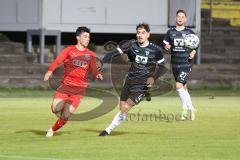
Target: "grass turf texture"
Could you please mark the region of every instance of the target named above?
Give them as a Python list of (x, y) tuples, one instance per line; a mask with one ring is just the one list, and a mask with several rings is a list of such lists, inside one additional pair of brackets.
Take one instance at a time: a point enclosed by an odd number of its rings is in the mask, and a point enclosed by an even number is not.
[[(184, 122), (173, 119), (171, 121), (165, 120), (150, 121), (149, 119), (143, 118), (143, 114), (159, 114), (159, 110), (166, 115), (177, 114), (180, 110), (178, 97), (173, 96), (157, 97), (153, 98), (151, 102), (143, 102), (132, 110), (131, 113), (140, 113), (142, 117), (132, 120), (129, 119), (121, 125), (108, 137), (98, 137), (99, 132), (107, 126), (118, 111), (117, 107), (111, 112), (99, 118), (88, 121), (70, 122), (59, 131), (53, 138), (45, 138), (46, 130), (55, 122), (56, 118), (50, 111), (51, 97), (25, 97), (13, 98), (1, 98), (0, 103), (0, 144), (0, 159), (13, 160), (19, 159), (42, 160), (57, 160), (61, 159), (72, 160), (81, 160), (86, 159), (90, 160), (101, 159), (107, 160), (122, 159), (156, 159), (171, 160), (192, 159), (196, 160), (223, 159), (239, 159), (240, 153), (240, 129), (239, 125), (240, 119), (240, 115), (239, 96), (215, 96), (213, 99), (208, 96), (197, 96), (193, 97), (193, 101), (198, 111), (196, 120)], [(88, 111), (101, 102), (101, 100), (93, 98), (85, 98), (78, 109), (77, 113)]]
[[(45, 88), (0, 88), (0, 98), (15, 97), (47, 97), (52, 96), (53, 92), (55, 92), (51, 89)], [(191, 86), (189, 90), (192, 96), (207, 96), (211, 97), (218, 96), (240, 96), (240, 87), (229, 86), (225, 86), (209, 87), (205, 86), (207, 87), (194, 87), (193, 89)], [(177, 94), (175, 90), (173, 88), (170, 92), (163, 95), (161, 96), (176, 96)], [(92, 96), (99, 96), (99, 92), (95, 92), (95, 90), (92, 92), (90, 92)], [(113, 92), (113, 89), (111, 88), (101, 88), (104, 90), (108, 91)], [(121, 89), (122, 88), (118, 89), (121, 90)]]

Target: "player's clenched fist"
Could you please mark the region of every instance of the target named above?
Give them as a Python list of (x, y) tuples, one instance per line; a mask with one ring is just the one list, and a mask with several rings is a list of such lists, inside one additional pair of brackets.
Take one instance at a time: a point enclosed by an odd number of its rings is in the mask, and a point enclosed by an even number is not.
[(171, 49), (171, 45), (167, 44), (163, 47), (167, 50), (170, 50)]
[(146, 82), (147, 86), (148, 87), (152, 87), (154, 83), (154, 78), (153, 77), (149, 77)]
[(97, 74), (96, 79), (104, 80), (103, 79), (103, 78), (102, 74)]

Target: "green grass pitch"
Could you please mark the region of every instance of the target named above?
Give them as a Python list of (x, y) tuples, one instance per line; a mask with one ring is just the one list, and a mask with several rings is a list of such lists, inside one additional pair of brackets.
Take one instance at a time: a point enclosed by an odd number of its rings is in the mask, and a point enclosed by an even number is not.
[[(124, 159), (129, 160), (222, 160), (238, 160), (240, 156), (240, 99), (237, 95), (236, 97), (220, 96), (210, 100), (208, 96), (198, 97), (193, 97), (193, 101), (198, 111), (196, 117), (196, 121), (178, 121), (174, 119), (149, 120), (143, 117), (144, 114), (158, 114), (160, 113), (167, 115), (177, 114), (180, 110), (180, 104), (179, 100), (176, 96), (154, 97), (151, 102), (142, 102), (131, 111), (131, 113), (139, 113), (143, 116), (138, 119), (129, 119), (112, 132), (112, 135), (105, 137), (99, 137), (98, 134), (102, 130), (110, 123), (114, 116), (118, 111), (118, 107), (107, 114), (93, 120), (85, 121), (70, 122), (61, 129), (53, 138), (45, 138), (46, 131), (56, 121), (56, 116), (51, 113), (50, 106), (52, 100), (50, 96), (36, 98), (32, 97), (10, 98), (0, 98), (0, 160), (86, 160), (120, 160)], [(77, 112), (84, 112), (93, 108), (102, 102), (98, 99), (86, 97), (81, 104)]]

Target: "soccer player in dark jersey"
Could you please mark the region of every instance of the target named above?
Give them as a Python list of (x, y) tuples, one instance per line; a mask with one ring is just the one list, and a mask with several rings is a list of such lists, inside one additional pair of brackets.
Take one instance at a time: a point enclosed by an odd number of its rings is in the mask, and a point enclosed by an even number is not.
[(51, 108), (53, 113), (61, 113), (61, 115), (54, 125), (48, 130), (46, 136), (51, 138), (55, 132), (67, 123), (68, 119), (72, 113), (76, 110), (83, 96), (85, 90), (88, 85), (87, 79), (87, 75), (89, 70), (96, 79), (103, 79), (102, 75), (98, 71), (96, 63), (96, 57), (95, 53), (87, 49), (90, 39), (90, 30), (86, 27), (82, 26), (77, 28), (76, 33), (77, 44), (68, 47), (63, 50), (60, 54), (51, 64), (49, 68), (44, 77), (44, 81), (47, 81), (52, 76), (53, 72), (59, 65), (63, 63), (64, 65), (63, 73), (61, 83), (57, 89), (53, 97), (53, 102)]
[(188, 48), (184, 47), (184, 37), (188, 34), (194, 34), (194, 32), (190, 29), (186, 27), (185, 26), (186, 20), (187, 20), (186, 16), (186, 12), (183, 10), (178, 10), (176, 13), (176, 27), (169, 29), (163, 41), (165, 49), (170, 51), (171, 53), (171, 59), (172, 71), (175, 78), (176, 84), (176, 89), (180, 98), (182, 104), (182, 108), (181, 119), (184, 120), (187, 118), (188, 112), (189, 110), (190, 114), (190, 119), (193, 120), (195, 119), (195, 110), (192, 103), (191, 98), (187, 89), (187, 80), (192, 69), (192, 61), (196, 53), (196, 50), (192, 50)]
[(104, 63), (111, 61), (112, 57), (119, 56), (126, 53), (131, 63), (123, 88), (121, 92), (120, 101), (120, 112), (118, 112), (109, 126), (98, 135), (101, 136), (105, 136), (110, 134), (112, 130), (122, 123), (126, 119), (128, 111), (135, 105), (142, 101), (146, 94), (148, 89), (147, 88), (153, 86), (154, 80), (158, 78), (161, 72), (159, 69), (155, 69), (157, 68), (164, 63), (164, 58), (162, 54), (161, 50), (159, 46), (148, 41), (148, 39), (150, 36), (150, 29), (148, 24), (144, 23), (140, 23), (136, 28), (136, 35), (137, 41), (131, 41), (127, 42), (115, 50), (105, 55), (103, 59)]

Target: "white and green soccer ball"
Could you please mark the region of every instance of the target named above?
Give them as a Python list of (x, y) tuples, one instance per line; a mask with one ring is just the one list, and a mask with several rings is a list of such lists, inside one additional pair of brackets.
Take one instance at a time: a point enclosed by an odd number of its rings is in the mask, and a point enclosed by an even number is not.
[(200, 41), (197, 35), (193, 34), (189, 34), (185, 36), (184, 41), (184, 46), (191, 49), (196, 49), (199, 45)]

